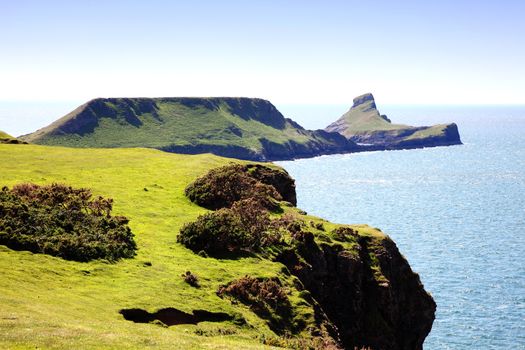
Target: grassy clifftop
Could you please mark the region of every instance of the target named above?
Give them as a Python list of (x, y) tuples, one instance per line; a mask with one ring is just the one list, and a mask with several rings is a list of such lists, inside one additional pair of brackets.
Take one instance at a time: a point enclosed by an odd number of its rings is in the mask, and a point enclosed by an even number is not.
[(453, 123), (430, 126), (415, 127), (401, 124), (393, 124), (388, 117), (379, 113), (373, 95), (369, 93), (356, 97), (353, 101), (353, 105), (350, 110), (325, 129), (327, 131), (340, 133), (349, 139), (361, 145), (363, 150), (372, 149), (400, 149), (452, 145), (461, 143), (457, 125)]
[(339, 135), (322, 131), (312, 131), (306, 130), (296, 123), (284, 117), (270, 102), (261, 99), (241, 98), (111, 98), (91, 100), (50, 125), (22, 138), (26, 141), (38, 144), (77, 147), (149, 147), (177, 153), (197, 154), (202, 153), (209, 153), (242, 159), (259, 160), (288, 159), (349, 151), (355, 145)]
[[(294, 249), (292, 245), (273, 256), (250, 254), (224, 259), (208, 257), (188, 249), (176, 241), (182, 226), (209, 211), (191, 202), (183, 193), (187, 185), (211, 169), (228, 164), (231, 160), (210, 155), (178, 155), (147, 149), (77, 149), (32, 145), (0, 145), (0, 159), (3, 165), (0, 184), (11, 187), (22, 182), (41, 184), (65, 183), (76, 188), (90, 188), (94, 195), (113, 199), (113, 214), (127, 217), (138, 248), (136, 257), (112, 263), (102, 260), (83, 262), (70, 261), (47, 255), (13, 250), (0, 245), (0, 304), (0, 348), (111, 349), (176, 348), (185, 349), (261, 349), (270, 345), (299, 346), (316, 332), (320, 315), (338, 329), (342, 344), (389, 344), (396, 344), (395, 348), (407, 348), (403, 342), (410, 342), (416, 348), (428, 333), (433, 319), (433, 303), (390, 239), (378, 230), (364, 225), (347, 226), (346, 231), (337, 231), (338, 225), (305, 214), (295, 207), (281, 203), (282, 215), (291, 215), (307, 223)], [(254, 309), (217, 293), (235, 293), (234, 287), (243, 283), (277, 289), (287, 301), (291, 312), (291, 324), (284, 325), (300, 333), (287, 335), (273, 330), (267, 316), (255, 313)], [(198, 287), (192, 285), (191, 275), (198, 276)], [(391, 310), (404, 310), (396, 314)], [(423, 328), (417, 330), (411, 324)]]

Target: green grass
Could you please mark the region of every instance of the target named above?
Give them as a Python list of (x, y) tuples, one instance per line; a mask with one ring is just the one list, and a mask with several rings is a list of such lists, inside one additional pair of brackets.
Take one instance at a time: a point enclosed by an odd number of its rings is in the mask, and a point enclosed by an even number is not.
[(13, 139), (15, 138), (10, 135), (0, 130), (0, 139)]
[[(57, 182), (77, 187), (90, 187), (96, 195), (114, 198), (114, 215), (124, 215), (130, 219), (129, 225), (136, 236), (138, 250), (136, 258), (122, 260), (113, 264), (101, 260), (85, 263), (73, 262), (46, 255), (12, 250), (0, 245), (0, 348), (109, 349), (179, 348), (184, 349), (250, 349), (269, 348), (262, 345), (258, 336), (275, 337), (266, 324), (245, 306), (235, 305), (216, 296), (215, 292), (219, 286), (246, 275), (257, 277), (279, 276), (289, 288), (289, 297), (300, 316), (308, 322), (313, 322), (313, 307), (304, 304), (293, 284), (293, 278), (282, 273), (283, 265), (256, 256), (229, 260), (203, 258), (176, 243), (177, 234), (184, 223), (194, 220), (206, 210), (190, 202), (184, 195), (186, 185), (210, 169), (227, 163), (232, 160), (207, 154), (192, 156), (172, 154), (149, 149), (77, 149), (31, 145), (0, 145), (0, 161), (2, 165), (0, 184), (10, 186), (23, 182), (46, 184)], [(186, 312), (198, 309), (242, 315), (252, 327), (241, 327), (228, 323), (201, 323), (197, 325), (179, 325), (166, 328), (151, 324), (137, 324), (124, 320), (118, 311), (124, 308), (141, 308), (153, 312), (164, 307), (174, 307)], [(201, 288), (193, 288), (180, 277), (187, 269), (198, 276)], [(361, 234), (384, 238), (380, 232), (367, 226), (355, 226)], [(304, 219), (324, 223), (327, 233), (336, 225), (312, 216)], [(234, 335), (221, 335), (220, 329), (233, 329)], [(297, 212), (297, 208), (286, 208), (287, 212)]]
[(341, 133), (346, 136), (352, 135), (356, 133), (362, 132), (382, 130), (393, 130), (406, 129), (408, 126), (400, 124), (394, 124), (390, 123), (381, 117), (377, 109), (372, 107), (373, 101), (369, 101), (354, 107), (353, 107), (340, 118), (344, 120), (347, 129)]
[[(112, 99), (104, 102), (105, 108), (93, 107), (93, 101), (87, 103), (51, 125), (25, 137), (24, 140), (32, 143), (73, 147), (137, 147), (160, 148), (173, 146), (209, 145), (218, 146), (236, 146), (256, 152), (262, 152), (263, 146), (259, 139), (264, 138), (281, 146), (292, 141), (299, 144), (306, 144), (314, 139), (310, 132), (298, 128), (288, 121), (267, 101), (256, 99), (219, 98), (199, 99), (200, 104), (188, 105), (185, 98), (168, 98), (164, 99), (148, 99), (155, 102), (156, 108), (154, 113), (146, 109), (141, 111), (132, 105), (138, 99)], [(99, 123), (92, 132), (85, 133), (73, 132), (68, 128), (64, 128), (64, 123), (69, 123), (87, 110), (94, 111)], [(142, 125), (131, 124), (123, 116), (131, 110)], [(237, 105), (247, 103), (248, 107), (240, 112), (234, 109)], [(277, 127), (271, 123), (264, 123), (270, 117), (283, 128)], [(111, 112), (116, 110), (117, 116), (110, 116)], [(330, 140), (321, 141), (331, 145)], [(214, 104), (212, 109), (208, 104)], [(77, 125), (83, 124), (77, 121)], [(68, 131), (56, 131), (64, 129)]]
[(446, 124), (438, 124), (440, 125), (435, 125), (415, 132), (411, 135), (405, 138), (404, 140), (408, 140), (423, 139), (430, 137), (439, 136), (444, 134), (448, 125)]
[(447, 124), (443, 124), (426, 127), (422, 129), (406, 125), (398, 124), (393, 124), (382, 118), (373, 100), (370, 100), (354, 106), (335, 123), (329, 126), (326, 130), (337, 131), (349, 138), (355, 137), (363, 139), (363, 137), (371, 139), (376, 136), (380, 139), (387, 138), (389, 143), (401, 143), (405, 141), (418, 140), (422, 140), (434, 137), (444, 137)]
[(16, 138), (0, 130), (0, 144), (3, 140), (4, 141), (16, 140)]

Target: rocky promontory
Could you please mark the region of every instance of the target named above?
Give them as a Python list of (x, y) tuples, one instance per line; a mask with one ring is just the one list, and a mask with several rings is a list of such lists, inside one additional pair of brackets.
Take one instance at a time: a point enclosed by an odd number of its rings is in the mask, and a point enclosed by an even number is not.
[(385, 115), (381, 115), (378, 110), (372, 93), (368, 93), (357, 97), (353, 101), (353, 105), (348, 112), (336, 121), (324, 129), (327, 131), (340, 133), (348, 139), (358, 144), (360, 150), (364, 151), (369, 150), (381, 150), (404, 149), (456, 145), (462, 144), (456, 123), (417, 127), (399, 124), (393, 124), (389, 118)]

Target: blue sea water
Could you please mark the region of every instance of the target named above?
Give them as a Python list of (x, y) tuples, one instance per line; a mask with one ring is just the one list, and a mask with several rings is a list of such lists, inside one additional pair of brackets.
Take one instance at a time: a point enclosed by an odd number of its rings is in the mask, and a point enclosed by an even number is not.
[[(388, 106), (381, 109), (397, 122), (422, 125), (440, 122), (454, 121), (458, 124), (464, 145), (404, 151), (391, 151), (327, 156), (293, 161), (279, 162), (296, 180), (299, 206), (308, 212), (339, 223), (366, 223), (380, 228), (392, 237), (437, 303), (436, 319), (431, 332), (425, 342), (425, 349), (525, 349), (525, 106), (459, 107), (430, 107)], [(299, 114), (294, 118), (307, 127), (321, 127), (336, 118), (320, 114), (301, 120)]]

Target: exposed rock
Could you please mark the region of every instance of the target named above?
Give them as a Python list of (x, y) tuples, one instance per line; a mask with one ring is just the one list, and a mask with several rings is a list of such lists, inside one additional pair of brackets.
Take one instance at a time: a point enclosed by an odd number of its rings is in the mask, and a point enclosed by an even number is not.
[(292, 274), (296, 275), (319, 304), (330, 321), (336, 325), (345, 348), (350, 349), (365, 347), (380, 350), (422, 349), (423, 342), (432, 327), (436, 305), (432, 298), (424, 289), (418, 275), (414, 273), (393, 242), (388, 238), (358, 237), (357, 252), (346, 250), (340, 245), (318, 244), (311, 235), (295, 248), (287, 250), (278, 259), (286, 265)]

